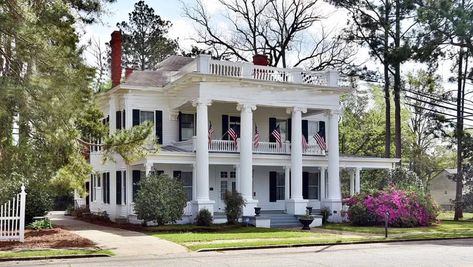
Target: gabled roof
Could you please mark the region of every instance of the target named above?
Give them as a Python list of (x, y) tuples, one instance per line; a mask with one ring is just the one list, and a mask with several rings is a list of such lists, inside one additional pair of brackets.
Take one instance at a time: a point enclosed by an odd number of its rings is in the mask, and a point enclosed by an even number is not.
[(196, 59), (188, 57), (173, 55), (164, 60), (158, 64), (156, 70), (143, 70), (145, 71), (136, 70), (129, 76), (123, 84), (133, 86), (158, 87), (163, 87), (169, 83), (170, 78), (175, 72), (180, 70), (181, 68), (195, 60)]

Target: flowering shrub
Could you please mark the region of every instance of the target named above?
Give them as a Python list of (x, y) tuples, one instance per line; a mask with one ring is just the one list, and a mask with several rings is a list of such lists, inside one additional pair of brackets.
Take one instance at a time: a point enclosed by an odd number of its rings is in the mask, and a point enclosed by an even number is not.
[(426, 226), (435, 221), (438, 214), (438, 207), (429, 195), (425, 196), (416, 192), (404, 191), (393, 188), (376, 192), (371, 194), (361, 193), (354, 196), (346, 202), (349, 206), (348, 215), (350, 222), (354, 225), (380, 225), (384, 224), (386, 213), (389, 212), (388, 225), (396, 227), (405, 227)]

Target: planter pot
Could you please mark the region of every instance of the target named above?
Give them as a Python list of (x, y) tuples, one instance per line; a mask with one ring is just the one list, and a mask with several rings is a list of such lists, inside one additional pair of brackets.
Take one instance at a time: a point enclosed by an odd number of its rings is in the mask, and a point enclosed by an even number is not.
[(310, 225), (313, 221), (315, 219), (310, 218), (312, 219), (303, 218), (299, 218), (299, 220), (303, 226), (302, 229), (303, 230), (310, 230), (309, 224)]
[(313, 207), (309, 206), (305, 208), (307, 209), (305, 210), (307, 210), (309, 215), (313, 215), (312, 214)]
[(262, 207), (254, 207), (255, 212), (255, 216), (260, 216), (261, 208)]

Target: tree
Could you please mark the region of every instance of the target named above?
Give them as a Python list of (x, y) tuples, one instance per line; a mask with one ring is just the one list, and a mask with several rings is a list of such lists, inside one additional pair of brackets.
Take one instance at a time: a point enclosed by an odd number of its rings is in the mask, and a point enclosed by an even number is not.
[(129, 22), (123, 21), (116, 26), (122, 31), (123, 37), (122, 48), (123, 46), (122, 60), (122, 64), (127, 67), (137, 67), (141, 70), (152, 69), (157, 69), (157, 64), (168, 56), (176, 53), (178, 46), (176, 40), (169, 39), (165, 36), (172, 25), (170, 21), (163, 20), (159, 15), (156, 15), (154, 9), (150, 7), (142, 0), (134, 4), (134, 10), (129, 15)]
[(182, 184), (176, 179), (163, 174), (164, 175), (151, 175), (140, 181), (139, 188), (135, 202), (135, 209), (138, 219), (143, 220), (145, 222), (155, 222), (159, 225), (163, 225), (168, 223), (175, 222), (182, 217), (184, 208), (186, 205), (186, 195)]
[[(41, 215), (48, 207), (48, 201), (58, 190), (70, 191), (75, 188), (83, 190), (84, 181), (88, 178), (92, 169), (83, 156), (83, 147), (90, 145), (90, 139), (116, 139), (108, 134), (108, 127), (100, 121), (105, 117), (94, 104), (94, 96), (90, 83), (94, 75), (95, 70), (86, 66), (82, 57), (83, 48), (78, 45), (79, 39), (75, 27), (79, 21), (90, 23), (101, 13), (103, 3), (114, 2), (93, 0), (81, 1), (20, 1), (0, 1), (0, 99), (0, 174), (1, 201), (8, 199), (18, 191), (23, 182), (30, 196), (40, 196), (34, 201), (27, 201), (28, 217)], [(134, 138), (132, 144), (138, 148), (146, 141), (147, 135), (131, 134), (137, 129), (127, 130)], [(115, 151), (124, 143), (109, 141), (106, 150)]]
[[(292, 67), (304, 66), (314, 70), (320, 70), (328, 68), (340, 68), (351, 63), (356, 50), (349, 44), (345, 43), (339, 36), (323, 29), (318, 36), (310, 35), (308, 29), (321, 19), (321, 15), (317, 11), (317, 1), (297, 0), (219, 0), (218, 3), (224, 7), (225, 11), (219, 18), (219, 24), (224, 23), (230, 28), (224, 32), (221, 27), (215, 25), (208, 11), (201, 0), (196, 0), (194, 5), (183, 5), (186, 16), (192, 20), (197, 26), (198, 33), (197, 42), (208, 46), (214, 50), (219, 51), (218, 55), (244, 61), (251, 61), (252, 56), (258, 54), (266, 54), (270, 56), (270, 66)], [(292, 55), (297, 59), (293, 62), (289, 62)]]
[(386, 133), (385, 140), (385, 157), (391, 157), (391, 143), (390, 92), (391, 76), (394, 77), (393, 89), (394, 93), (395, 116), (395, 157), (402, 158), (401, 149), (402, 145), (401, 130), (402, 128), (400, 94), (402, 86), (401, 81), (401, 72), (400, 67), (402, 63), (413, 57), (412, 44), (409, 40), (415, 36), (414, 26), (418, 23), (411, 19), (416, 9), (415, 1), (403, 0), (388, 0), (384, 1), (370, 0), (331, 0), (334, 5), (344, 8), (349, 12), (350, 16), (351, 27), (347, 28), (346, 40), (358, 42), (368, 47), (371, 55), (383, 64), (384, 70), (385, 115), (386, 119), (385, 128)]

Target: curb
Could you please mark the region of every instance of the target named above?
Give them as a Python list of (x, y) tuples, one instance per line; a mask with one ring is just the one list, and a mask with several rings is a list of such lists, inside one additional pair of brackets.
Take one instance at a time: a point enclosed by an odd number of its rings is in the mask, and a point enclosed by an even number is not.
[(104, 254), (90, 254), (88, 255), (84, 254), (82, 255), (78, 254), (80, 255), (76, 255), (50, 256), (34, 256), (28, 257), (8, 258), (0, 258), (0, 262), (17, 261), (28, 261), (39, 260), (58, 259), (64, 259), (85, 258), (90, 258), (107, 257), (111, 257), (110, 255)]
[(328, 246), (332, 246), (360, 244), (365, 244), (388, 243), (396, 243), (407, 242), (430, 241), (453, 240), (473, 239), (473, 237), (454, 237), (450, 238), (438, 238), (408, 239), (390, 240), (368, 241), (353, 241), (341, 243), (335, 243), (313, 244), (303, 244), (281, 245), (255, 246), (241, 247), (216, 248), (206, 248), (197, 250), (196, 252), (210, 252), (227, 251), (250, 250), (265, 249), (286, 248), (309, 247)]

